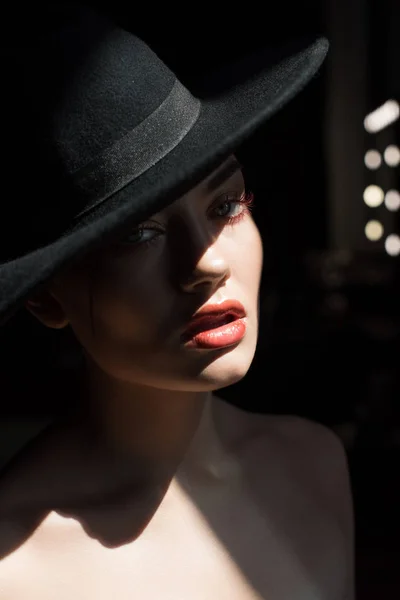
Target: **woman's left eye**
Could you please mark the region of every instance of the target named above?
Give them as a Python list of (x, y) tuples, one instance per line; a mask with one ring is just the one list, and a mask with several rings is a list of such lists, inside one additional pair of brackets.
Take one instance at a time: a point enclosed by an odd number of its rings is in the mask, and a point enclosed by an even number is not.
[(243, 208), (241, 205), (239, 200), (226, 200), (218, 206), (215, 210), (216, 214), (221, 217), (234, 216), (239, 213), (240, 213)]
[(245, 216), (249, 212), (253, 202), (253, 195), (249, 192), (248, 194), (244, 194), (240, 197), (227, 197), (213, 209), (214, 214), (219, 218), (225, 219), (232, 223)]

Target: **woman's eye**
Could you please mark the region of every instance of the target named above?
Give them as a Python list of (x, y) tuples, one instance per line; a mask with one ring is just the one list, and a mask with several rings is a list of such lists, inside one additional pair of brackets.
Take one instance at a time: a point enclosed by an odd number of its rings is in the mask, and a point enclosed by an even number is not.
[(214, 212), (218, 218), (226, 219), (231, 224), (238, 222), (242, 218), (246, 216), (251, 210), (253, 203), (253, 195), (250, 191), (242, 194), (240, 197), (235, 196), (233, 197), (227, 197), (213, 209)]
[(126, 244), (137, 245), (145, 243), (149, 243), (156, 239), (160, 233), (158, 229), (141, 227), (135, 230), (128, 235), (122, 242)]
[(243, 209), (239, 200), (232, 199), (234, 200), (226, 200), (216, 207), (215, 211), (218, 217), (233, 217), (240, 213)]
[(234, 224), (239, 222), (243, 218), (250, 212), (253, 205), (253, 201), (254, 197), (252, 192), (244, 192), (240, 197), (236, 196), (231, 197), (227, 196), (213, 208), (213, 213), (216, 217), (224, 220), (230, 224)]

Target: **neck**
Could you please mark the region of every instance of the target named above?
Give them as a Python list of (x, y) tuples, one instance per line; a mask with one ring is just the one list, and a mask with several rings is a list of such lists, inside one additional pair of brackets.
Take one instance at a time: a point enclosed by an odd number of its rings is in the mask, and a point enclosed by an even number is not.
[(208, 393), (192, 393), (174, 392), (130, 385), (113, 380), (97, 369), (90, 368), (80, 386), (86, 410), (79, 411), (66, 420), (49, 429), (31, 457), (31, 472), (36, 483), (27, 497), (26, 488), (11, 485), (8, 500), (3, 498), (3, 504), (12, 512), (28, 505), (30, 510), (52, 510), (80, 522), (85, 530), (106, 545), (122, 544), (137, 538), (151, 520), (172, 483), (168, 506), (178, 498), (211, 481), (230, 481), (241, 472), (226, 443), (235, 422), (223, 402)]
[(211, 392), (193, 392), (165, 390), (114, 380), (95, 365), (91, 364), (88, 369), (86, 378), (88, 409), (85, 421), (96, 449), (123, 462), (127, 460), (129, 464), (133, 465), (139, 477), (141, 473), (146, 474), (146, 478), (156, 481), (171, 479), (184, 458), (196, 469), (207, 469), (210, 464), (215, 464), (224, 454), (224, 448), (217, 431), (212, 409), (213, 399)]

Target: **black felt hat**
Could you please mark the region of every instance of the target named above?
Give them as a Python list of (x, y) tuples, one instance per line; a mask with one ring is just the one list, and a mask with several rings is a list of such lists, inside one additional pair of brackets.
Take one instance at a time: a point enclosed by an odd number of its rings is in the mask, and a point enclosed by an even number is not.
[(3, 45), (1, 59), (2, 92), (1, 99), (3, 158), (3, 188), (0, 203), (0, 322), (5, 323), (36, 288), (46, 282), (62, 267), (136, 223), (149, 217), (198, 183), (223, 161), (262, 124), (296, 94), (316, 73), (326, 55), (328, 44), (324, 38), (302, 41), (283, 48), (267, 48), (218, 74), (217, 81), (227, 84), (207, 100), (194, 97), (152, 50), (142, 40), (86, 8), (59, 6), (48, 10), (38, 26), (26, 28), (22, 36), (12, 35), (13, 42)]

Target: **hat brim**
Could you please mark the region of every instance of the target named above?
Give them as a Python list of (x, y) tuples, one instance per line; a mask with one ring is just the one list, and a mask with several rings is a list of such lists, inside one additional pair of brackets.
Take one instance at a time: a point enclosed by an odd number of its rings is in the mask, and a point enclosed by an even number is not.
[[(78, 229), (45, 246), (0, 266), (0, 324), (5, 323), (24, 303), (37, 286), (46, 283), (57, 271), (66, 266), (86, 252), (92, 251), (105, 243), (123, 227), (145, 219), (164, 208), (172, 201), (188, 191), (210, 173), (257, 130), (260, 126), (296, 95), (314, 76), (325, 58), (329, 45), (325, 38), (319, 38), (310, 43), (304, 44), (288, 55), (286, 50), (283, 55), (275, 50), (275, 62), (266, 61), (264, 68), (254, 74), (254, 62), (248, 65), (248, 72), (251, 76), (214, 97), (202, 101), (200, 113), (196, 123), (176, 147), (151, 168), (90, 212), (80, 224)], [(241, 62), (241, 70), (246, 72), (246, 66)], [(229, 72), (235, 74), (235, 69), (231, 67)]]

